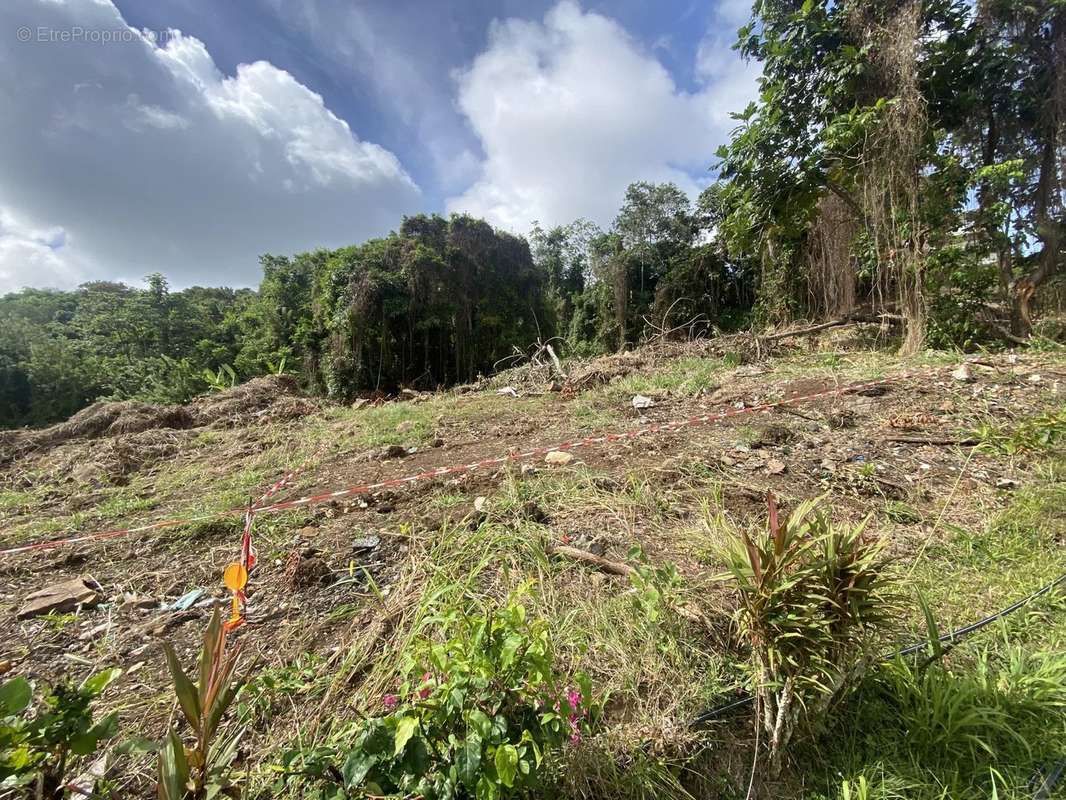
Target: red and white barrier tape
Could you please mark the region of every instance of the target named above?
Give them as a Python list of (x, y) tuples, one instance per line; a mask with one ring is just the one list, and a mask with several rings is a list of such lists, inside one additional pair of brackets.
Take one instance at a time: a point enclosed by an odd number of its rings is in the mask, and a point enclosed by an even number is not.
[[(507, 454), (469, 463), (441, 467), (407, 476), (352, 486), (341, 489), (263, 505), (256, 504), (250, 510), (255, 514), (271, 513), (347, 497), (373, 493), (384, 489), (395, 488), (427, 480), (476, 471), (480, 469), (527, 460), (558, 451), (569, 451), (592, 446), (636, 439), (643, 436), (671, 432), (687, 427), (715, 423), (738, 416), (769, 411), (776, 408), (803, 403), (823, 397), (862, 391), (872, 387), (935, 372), (945, 367), (906, 372), (872, 381), (845, 385), (773, 402), (693, 416), (618, 433), (603, 434)], [(0, 550), (0, 557), (38, 550), (46, 550), (86, 542), (120, 538), (126, 535), (179, 526), (195, 522), (248, 514), (248, 507), (192, 518), (165, 520), (125, 529), (98, 532), (75, 537), (23, 545)], [(265, 492), (259, 503), (268, 499), (290, 483), (306, 463), (280, 480)]]

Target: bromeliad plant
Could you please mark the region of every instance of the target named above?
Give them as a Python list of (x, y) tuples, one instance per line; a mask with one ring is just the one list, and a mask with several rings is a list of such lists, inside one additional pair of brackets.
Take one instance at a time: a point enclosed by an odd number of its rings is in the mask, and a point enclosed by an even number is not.
[(122, 672), (118, 669), (110, 669), (94, 675), (78, 685), (62, 684), (55, 686), (44, 696), (36, 714), (31, 717), (26, 715), (32, 703), (33, 687), (24, 677), (17, 677), (0, 685), (0, 791), (33, 787), (31, 796), (45, 800), (57, 800), (64, 796), (67, 776), (77, 759), (94, 753), (101, 742), (113, 737), (117, 731), (117, 714), (113, 713), (95, 722), (91, 704)]
[(244, 681), (235, 678), (234, 672), (240, 653), (240, 646), (226, 653), (226, 635), (219, 612), (216, 608), (208, 625), (201, 651), (198, 684), (194, 685), (184, 671), (172, 647), (166, 642), (164, 647), (178, 702), (184, 717), (195, 735), (193, 746), (186, 746), (173, 727), (169, 732), (158, 758), (158, 795), (161, 800), (208, 800), (220, 794), (235, 797), (239, 795), (228, 778), (243, 730), (239, 730), (220, 743), (216, 743), (218, 729), (227, 710), (233, 702)]
[(406, 659), (395, 691), (382, 697), (383, 715), (366, 719), (359, 728), (338, 776), (345, 791), (361, 796), (420, 797), (430, 800), (473, 797), (482, 800), (520, 796), (544, 785), (552, 756), (568, 744), (578, 744), (586, 728), (589, 711), (589, 681), (580, 674), (568, 685), (556, 673), (552, 643), (545, 620), (528, 621), (524, 607), (514, 600), (487, 613), (470, 615), (453, 611), (434, 618), (443, 635), (443, 641), (420, 640)]
[(853, 527), (834, 526), (818, 508), (818, 499), (801, 504), (787, 520), (781, 520), (775, 499), (768, 495), (769, 534), (754, 541), (745, 530), (730, 538), (720, 553), (728, 571), (720, 577), (734, 583), (741, 597), (736, 621), (751, 650), (754, 691), (759, 704), (762, 726), (767, 736), (772, 768), (776, 769), (800, 719), (806, 713), (809, 719), (822, 712), (863, 664), (872, 632), (887, 621), (895, 604), (881, 544), (864, 535), (865, 522)]

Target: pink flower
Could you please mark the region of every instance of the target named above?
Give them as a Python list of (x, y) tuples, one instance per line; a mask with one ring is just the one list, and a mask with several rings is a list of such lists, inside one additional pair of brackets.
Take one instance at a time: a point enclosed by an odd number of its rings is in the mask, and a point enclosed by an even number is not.
[(422, 681), (423, 685), (417, 693), (420, 700), (425, 700), (432, 694), (432, 688), (431, 684), (433, 680), (433, 675), (429, 672), (425, 672), (422, 677)]
[(382, 700), (384, 707), (389, 711), (395, 709), (399, 701), (396, 695), (390, 694), (385, 694)]
[[(570, 744), (575, 745), (580, 743), (582, 739), (580, 731), (580, 721), (585, 715), (585, 711), (579, 711), (582, 699), (581, 692), (575, 688), (569, 688), (566, 692), (566, 701), (569, 707), (569, 713), (567, 719), (571, 733), (570, 738)], [(560, 702), (557, 706), (561, 706)]]

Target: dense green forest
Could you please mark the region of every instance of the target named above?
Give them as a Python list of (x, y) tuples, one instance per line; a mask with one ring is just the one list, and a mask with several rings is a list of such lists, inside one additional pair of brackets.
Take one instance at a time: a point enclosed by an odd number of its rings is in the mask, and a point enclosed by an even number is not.
[(736, 46), (763, 69), (759, 100), (737, 114), (738, 128), (709, 164), (717, 177), (694, 203), (674, 184), (632, 183), (609, 231), (582, 220), (517, 237), (465, 215), (408, 217), (389, 236), (338, 250), (261, 258), (263, 277), (258, 290), (197, 287), (171, 292), (163, 275), (150, 274), (143, 289), (98, 280), (70, 292), (27, 289), (0, 299), (0, 426), (37, 425), (63, 418), (99, 397), (178, 402), (209, 388), (280, 369), (299, 375), (307, 388), (337, 398), (403, 386), (433, 387), (472, 379), (533, 344), (559, 336), (565, 353), (591, 353), (623, 348), (652, 335), (690, 336), (749, 323), (758, 326), (842, 317), (861, 311), (897, 325), (903, 350), (1026, 341), (1041, 323), (1054, 336), (1056, 325), (1041, 312), (1061, 305), (1066, 145), (1066, 3), (1061, 0), (895, 1), (758, 0)]
[(405, 218), (397, 232), (361, 245), (295, 255), (262, 257), (263, 278), (258, 291), (195, 287), (171, 292), (163, 275), (149, 275), (144, 288), (95, 281), (68, 292), (29, 289), (0, 298), (0, 324), (5, 332), (0, 344), (0, 425), (42, 424), (61, 419), (98, 398), (135, 398), (159, 402), (182, 402), (198, 392), (280, 369), (298, 375), (308, 389), (341, 399), (372, 391), (393, 391), (402, 385), (429, 388), (471, 380), (536, 342), (563, 337), (574, 351), (601, 351), (638, 340), (652, 320), (687, 321), (703, 327), (751, 304), (753, 287), (746, 275), (727, 264), (715, 245), (696, 243), (708, 237), (707, 222), (674, 185), (631, 185), (613, 230), (606, 234), (584, 221), (546, 230), (535, 228), (528, 242), (468, 216)]

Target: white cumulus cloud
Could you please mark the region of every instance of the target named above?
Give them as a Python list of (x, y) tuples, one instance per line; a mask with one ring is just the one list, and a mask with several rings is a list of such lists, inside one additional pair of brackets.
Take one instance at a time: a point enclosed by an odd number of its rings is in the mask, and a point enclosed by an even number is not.
[(735, 124), (728, 113), (742, 109), (754, 95), (758, 69), (742, 62), (735, 53), (715, 47), (720, 41), (733, 40), (733, 19), (720, 18), (722, 34), (706, 37), (696, 69), (703, 82), (698, 92), (682, 91), (662, 64), (614, 20), (564, 0), (549, 11), (541, 23), (512, 19), (493, 23), (487, 49), (458, 75), (458, 104), (481, 141), (485, 156), (478, 179), (462, 194), (448, 199), (448, 210), (470, 212), (512, 230), (526, 231), (534, 219), (552, 225), (584, 216), (605, 226), (614, 218), (627, 185), (635, 180), (673, 181), (692, 196), (698, 192), (715, 150)]
[[(110, 0), (4, 0), (0, 8), (0, 53), (0, 102), (5, 111), (0, 133), (0, 293), (26, 285), (69, 286), (83, 279), (118, 278), (136, 281), (149, 271), (164, 271), (175, 284), (255, 284), (259, 278), (257, 255), (356, 242), (396, 226), (402, 214), (419, 210), (420, 191), (393, 153), (361, 138), (325, 106), (321, 97), (267, 61), (240, 65), (234, 76), (221, 73), (202, 41), (173, 31), (159, 47), (148, 36), (133, 35)], [(67, 42), (55, 32), (74, 32)]]

